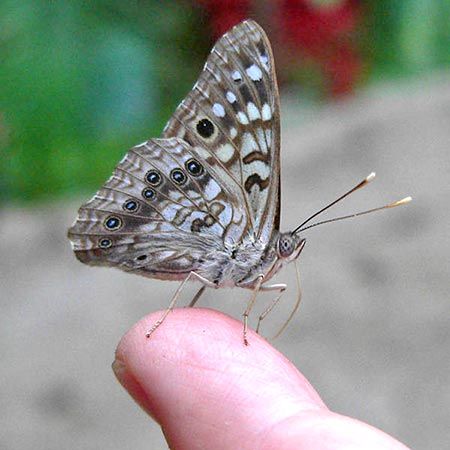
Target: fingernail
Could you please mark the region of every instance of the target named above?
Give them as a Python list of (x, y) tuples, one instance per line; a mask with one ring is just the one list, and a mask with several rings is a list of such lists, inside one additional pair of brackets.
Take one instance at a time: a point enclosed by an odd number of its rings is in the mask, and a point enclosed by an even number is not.
[(151, 407), (151, 403), (147, 395), (144, 390), (136, 379), (133, 375), (128, 369), (125, 363), (119, 359), (116, 358), (112, 364), (112, 368), (115, 375), (120, 384), (123, 386), (136, 402), (153, 420), (157, 421)]

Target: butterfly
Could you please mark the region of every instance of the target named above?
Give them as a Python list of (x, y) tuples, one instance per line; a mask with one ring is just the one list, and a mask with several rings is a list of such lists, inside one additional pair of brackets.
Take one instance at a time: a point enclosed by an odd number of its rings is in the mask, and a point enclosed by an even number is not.
[[(192, 306), (206, 288), (238, 287), (253, 290), (245, 313), (243, 337), (247, 345), (247, 317), (259, 291), (275, 291), (279, 293), (276, 302), (286, 288), (286, 284), (269, 284), (270, 279), (286, 264), (297, 259), (305, 246), (305, 239), (300, 236), (304, 224), (328, 207), (324, 208), (291, 232), (280, 232), (280, 114), (279, 97), (273, 55), (269, 41), (263, 29), (254, 21), (247, 20), (237, 25), (219, 39), (213, 48), (196, 83), (169, 120), (160, 138), (151, 139), (130, 149), (114, 170), (113, 174), (91, 200), (80, 207), (77, 218), (68, 233), (76, 256), (82, 263), (116, 267), (125, 271), (157, 279), (182, 281), (165, 313), (148, 332), (147, 337), (159, 326), (172, 308), (186, 282), (196, 280), (203, 285), (191, 303)], [(337, 201), (371, 181), (371, 175)]]

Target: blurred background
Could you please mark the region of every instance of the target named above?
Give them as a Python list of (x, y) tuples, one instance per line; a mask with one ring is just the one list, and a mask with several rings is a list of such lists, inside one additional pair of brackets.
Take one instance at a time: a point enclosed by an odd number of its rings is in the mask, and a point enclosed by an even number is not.
[[(0, 349), (2, 356), (0, 392), (0, 449), (166, 448), (162, 434), (131, 401), (115, 380), (110, 367), (118, 338), (145, 313), (164, 308), (177, 285), (128, 275), (115, 270), (85, 267), (75, 260), (65, 235), (79, 205), (98, 189), (130, 146), (159, 134), (170, 115), (194, 83), (214, 40), (234, 24), (251, 16), (266, 29), (273, 45), (282, 98), (283, 229), (291, 228), (374, 170), (379, 180), (335, 209), (329, 217), (372, 207), (412, 194), (414, 202), (406, 207), (310, 231), (301, 260), (303, 304), (291, 326), (274, 344), (300, 368), (333, 410), (372, 423), (414, 448), (441, 449), (450, 447), (450, 359), (449, 276), (450, 62), (450, 0), (314, 0), (90, 1), (3, 0), (0, 4), (0, 268), (1, 284)], [(209, 294), (200, 303), (240, 317), (248, 294), (235, 290)], [(294, 299), (294, 277), (289, 268), (277, 278), (291, 284), (282, 304), (266, 321), (263, 333), (270, 337), (288, 315)], [(261, 295), (261, 310), (271, 298)]]

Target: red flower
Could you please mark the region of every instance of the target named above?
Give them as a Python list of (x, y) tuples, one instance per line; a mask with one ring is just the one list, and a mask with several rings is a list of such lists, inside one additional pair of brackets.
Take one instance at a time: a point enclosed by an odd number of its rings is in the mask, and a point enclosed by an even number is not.
[(319, 5), (310, 0), (281, 0), (278, 19), (282, 40), (293, 54), (299, 54), (311, 60), (318, 65), (326, 79), (328, 90), (334, 95), (350, 93), (360, 73), (361, 64), (356, 46), (352, 39), (352, 33), (356, 31), (361, 15), (360, 1), (356, 0), (343, 0), (327, 5)]
[(213, 34), (213, 37), (216, 39), (223, 35), (227, 31), (235, 25), (248, 18), (251, 8), (251, 4), (250, 0), (200, 0), (197, 2), (203, 4), (208, 13)]

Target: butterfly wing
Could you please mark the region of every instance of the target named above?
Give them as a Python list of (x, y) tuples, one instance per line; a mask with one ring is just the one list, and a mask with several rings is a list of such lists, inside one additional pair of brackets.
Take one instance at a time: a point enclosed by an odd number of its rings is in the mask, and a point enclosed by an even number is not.
[(272, 54), (266, 34), (255, 22), (247, 21), (238, 25), (220, 39), (214, 47), (194, 88), (177, 109), (164, 130), (163, 139), (153, 139), (131, 149), (119, 164), (110, 178), (91, 200), (81, 207), (76, 221), (68, 232), (78, 259), (88, 264), (113, 266), (152, 277), (167, 279), (182, 279), (191, 271), (217, 257), (226, 247), (238, 245), (245, 236), (250, 236), (266, 246), (279, 224), (279, 102)]
[(213, 48), (199, 77), (192, 90), (178, 107), (164, 130), (164, 137), (177, 136), (195, 147), (216, 170), (221, 178), (227, 178), (241, 191), (243, 206), (249, 219), (246, 227), (236, 231), (232, 238), (239, 241), (243, 235), (252, 235), (263, 243), (268, 243), (274, 231), (279, 229), (280, 187), (280, 171), (279, 150), (280, 146), (279, 99), (273, 56), (268, 38), (260, 26), (253, 21), (247, 20), (237, 25), (222, 37)]
[(235, 226), (240, 227), (246, 220), (239, 208), (232, 208), (240, 203), (234, 192), (218, 181), (208, 163), (201, 160), (197, 152), (185, 142), (177, 138), (153, 139), (131, 149), (119, 164), (110, 178), (91, 200), (81, 206), (77, 219), (68, 232), (77, 258), (87, 264), (116, 266), (127, 271), (134, 271), (148, 276), (167, 279), (180, 279), (203, 262), (209, 253), (222, 249), (225, 229)]

